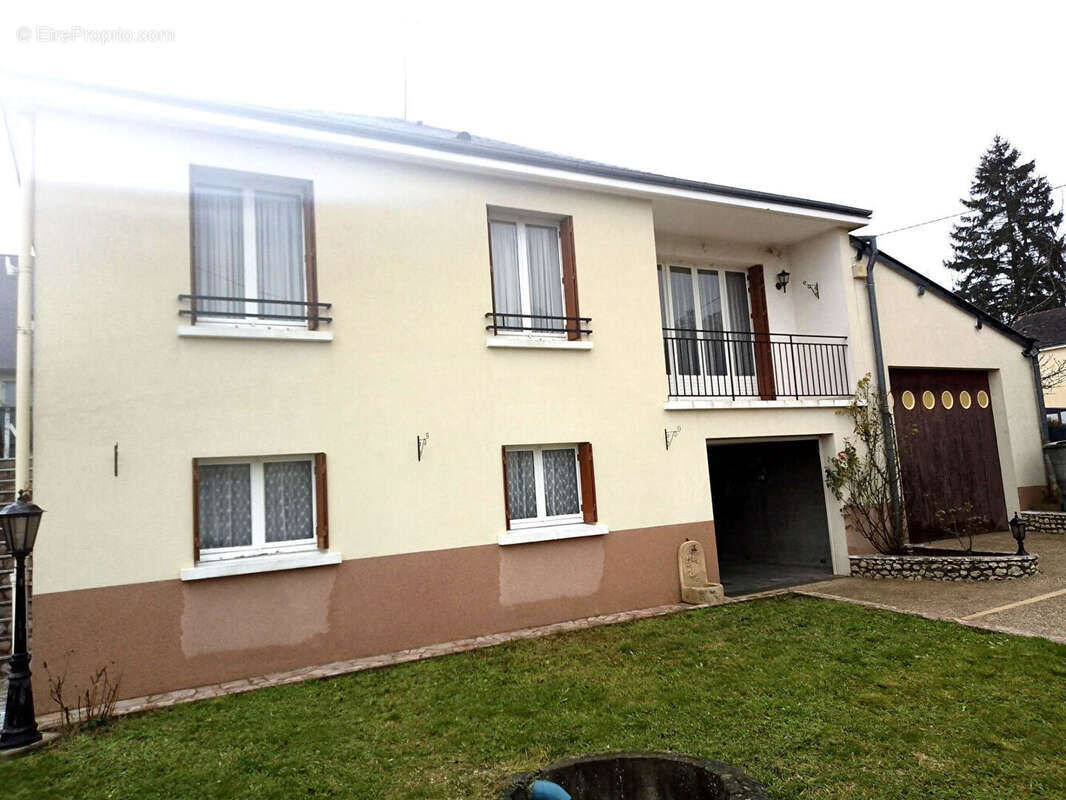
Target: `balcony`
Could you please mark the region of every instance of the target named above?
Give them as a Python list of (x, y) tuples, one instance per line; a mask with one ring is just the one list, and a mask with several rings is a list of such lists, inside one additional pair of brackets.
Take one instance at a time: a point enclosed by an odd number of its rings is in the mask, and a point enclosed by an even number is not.
[(485, 316), (488, 348), (525, 348), (591, 350), (593, 345), (589, 338), (592, 332), (589, 317), (487, 312)]
[(669, 398), (719, 399), (727, 402), (742, 399), (754, 401), (787, 401), (840, 400), (851, 396), (847, 362), (847, 337), (803, 334), (762, 333), (678, 328), (663, 328), (663, 336)]
[(179, 310), (180, 315), (190, 317), (194, 324), (197, 320), (210, 321), (240, 321), (294, 325), (304, 323), (313, 329), (320, 323), (330, 323), (333, 317), (321, 315), (323, 311), (329, 311), (331, 304), (318, 302), (286, 300), (270, 298), (250, 298), (194, 294), (180, 294), (179, 300), (188, 302), (191, 308)]
[(333, 318), (329, 314), (332, 305), (325, 302), (195, 294), (180, 294), (177, 299), (190, 307), (179, 309), (178, 315), (189, 319), (190, 324), (178, 328), (178, 335), (188, 337), (212, 337), (332, 341), (332, 332), (321, 330), (321, 326), (332, 322)]
[(487, 312), (484, 316), (487, 321), (486, 330), (493, 335), (510, 334), (554, 335), (576, 340), (592, 334), (588, 326), (592, 318), (582, 317)]

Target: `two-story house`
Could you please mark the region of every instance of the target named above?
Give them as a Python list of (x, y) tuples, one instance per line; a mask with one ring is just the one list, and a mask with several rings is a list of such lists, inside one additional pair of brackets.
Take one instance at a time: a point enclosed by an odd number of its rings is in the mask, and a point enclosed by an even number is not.
[[(24, 183), (27, 277), (33, 281), (33, 497), (47, 511), (35, 551), (34, 656), (82, 674), (113, 661), (129, 697), (679, 600), (677, 550), (687, 538), (705, 545), (711, 573), (731, 593), (848, 571), (849, 537), (839, 506), (822, 484), (822, 468), (851, 431), (843, 415), (858, 378), (876, 369), (866, 251), (849, 233), (869, 223), (867, 210), (632, 171), (397, 120), (234, 106), (68, 86), (39, 85), (5, 100)], [(915, 507), (911, 534), (924, 530), (921, 506), (977, 493), (999, 524), (1045, 484), (1029, 341), (883, 254), (874, 262), (885, 370), (898, 412), (918, 416), (925, 440), (903, 454), (904, 480), (925, 499)], [(944, 443), (965, 432), (971, 461), (943, 463)]]
[(1041, 365), (1044, 376), (1043, 398), (1049, 427), (1049, 439), (1053, 441), (1066, 441), (1066, 354), (1066, 308), (1052, 308), (1022, 317), (1016, 323), (1017, 329), (1035, 340), (1040, 352)]

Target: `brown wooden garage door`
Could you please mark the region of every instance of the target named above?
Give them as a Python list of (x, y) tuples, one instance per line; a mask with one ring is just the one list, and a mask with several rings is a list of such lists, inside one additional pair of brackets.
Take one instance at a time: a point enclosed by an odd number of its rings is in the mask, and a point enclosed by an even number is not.
[(1005, 529), (1008, 523), (987, 373), (970, 371), (890, 369), (890, 383), (892, 391), (906, 515), (911, 542), (922, 542), (944, 537), (936, 527), (935, 513), (939, 509), (959, 508), (970, 502), (974, 514), (987, 517), (997, 529)]

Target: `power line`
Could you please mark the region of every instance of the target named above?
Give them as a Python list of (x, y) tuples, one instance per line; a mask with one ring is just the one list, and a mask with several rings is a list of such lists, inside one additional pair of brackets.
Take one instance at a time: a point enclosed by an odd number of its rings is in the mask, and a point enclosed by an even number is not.
[(896, 233), (921, 227), (931, 224), (944, 221), (958, 217), (966, 213), (966, 210), (949, 215), (906, 226), (888, 231), (880, 234), (876, 234), (877, 237), (881, 237)]
[[(956, 213), (905, 226), (875, 235), (881, 237), (896, 233), (913, 229), (940, 222), (955, 218), (970, 212), (965, 210)], [(1066, 187), (1066, 184), (1063, 184), (1051, 187), (1050, 191)]]

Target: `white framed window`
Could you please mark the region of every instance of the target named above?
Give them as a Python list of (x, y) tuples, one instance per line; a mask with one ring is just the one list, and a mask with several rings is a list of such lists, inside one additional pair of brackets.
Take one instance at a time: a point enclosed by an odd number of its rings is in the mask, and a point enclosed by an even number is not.
[(316, 469), (316, 455), (197, 459), (194, 463), (194, 481), (196, 496), (195, 522), (199, 561), (206, 561), (316, 549), (322, 540), (319, 513), (319, 493), (323, 491), (324, 469)]
[(566, 445), (520, 446), (505, 448), (506, 494), (507, 512), (510, 529), (579, 523), (583, 521), (581, 473), (579, 462), (579, 444)]
[(316, 327), (317, 294), (313, 240), (312, 187), (309, 181), (195, 166), (190, 171), (192, 251), (192, 320), (201, 324), (219, 323), (277, 327)]
[(560, 219), (541, 215), (490, 210), (489, 219), (490, 252), (493, 278), (494, 332), (498, 334), (535, 334), (545, 336), (565, 336), (568, 328), (575, 330), (579, 327), (574, 319), (568, 326), (566, 316), (576, 316), (576, 312), (568, 315), (564, 289), (564, 258)]
[(753, 384), (755, 375), (754, 343), (747, 276), (745, 272), (709, 267), (695, 267), (667, 264), (658, 267), (661, 312), (668, 371), (679, 380), (685, 380), (687, 376), (703, 377), (719, 383), (733, 382), (747, 393)]

